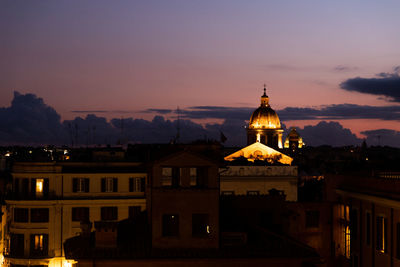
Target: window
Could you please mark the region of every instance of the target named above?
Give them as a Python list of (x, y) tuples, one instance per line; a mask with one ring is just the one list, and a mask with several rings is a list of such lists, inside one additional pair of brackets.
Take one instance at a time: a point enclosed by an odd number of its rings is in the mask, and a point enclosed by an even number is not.
[(24, 253), (24, 234), (19, 234), (11, 233), (10, 236), (10, 252), (11, 256), (16, 257), (23, 257)]
[(162, 168), (162, 178), (161, 185), (164, 186), (179, 187), (181, 182), (180, 177), (181, 179), (182, 169), (178, 167), (165, 167), (167, 168)]
[(89, 208), (87, 207), (73, 207), (72, 210), (72, 221), (87, 222), (89, 222)]
[(49, 222), (49, 209), (47, 208), (32, 208), (31, 211), (31, 222), (35, 223), (42, 222)]
[(118, 208), (116, 207), (102, 207), (101, 210), (101, 220), (105, 221), (110, 220), (117, 220), (118, 218)]
[(145, 178), (143, 177), (139, 177), (135, 178), (129, 178), (129, 192), (145, 192)]
[(345, 228), (345, 257), (348, 259), (350, 259), (351, 245), (351, 235), (350, 228), (351, 227), (347, 226)]
[(339, 206), (339, 216), (340, 220), (339, 221), (342, 233), (342, 237), (340, 243), (340, 253), (348, 259), (350, 259), (350, 251), (351, 239), (350, 218), (350, 206), (343, 204)]
[(73, 178), (73, 192), (81, 193), (85, 192), (85, 193), (89, 192), (89, 178)]
[(102, 178), (101, 181), (101, 192), (118, 192), (118, 179), (116, 178)]
[(209, 219), (209, 215), (207, 214), (192, 214), (192, 236), (195, 237), (207, 237), (210, 233)]
[(367, 212), (366, 215), (366, 238), (365, 240), (367, 245), (370, 246), (371, 244), (371, 213)]
[(399, 259), (400, 259), (400, 223), (396, 223), (396, 258)]
[(138, 216), (140, 214), (141, 210), (141, 206), (129, 206), (129, 218), (134, 218)]
[(14, 208), (14, 222), (28, 222), (28, 218), (29, 216), (28, 212), (29, 212), (27, 208)]
[(48, 253), (48, 235), (46, 234), (31, 234), (31, 241), (30, 252), (30, 256), (46, 256)]
[(45, 178), (34, 178), (32, 179), (31, 180), (31, 192), (33, 196), (39, 197), (47, 195), (49, 191), (49, 179)]
[(205, 187), (207, 184), (207, 177), (208, 169), (205, 167), (198, 167), (196, 168), (190, 168), (190, 186), (197, 187)]
[(259, 191), (247, 191), (247, 196), (259, 196)]
[(318, 228), (319, 226), (320, 212), (317, 210), (313, 210), (311, 211), (306, 211), (306, 220), (305, 227), (308, 228)]
[(351, 237), (353, 240), (357, 240), (358, 236), (358, 211), (356, 209), (352, 209), (350, 216), (351, 235)]
[(36, 194), (43, 194), (44, 183), (44, 179), (36, 179)]
[(384, 253), (388, 252), (387, 251), (387, 222), (386, 218), (381, 216), (377, 216), (376, 219), (376, 249), (381, 252)]
[(167, 237), (179, 236), (179, 215), (175, 214), (167, 214), (162, 216), (162, 236)]

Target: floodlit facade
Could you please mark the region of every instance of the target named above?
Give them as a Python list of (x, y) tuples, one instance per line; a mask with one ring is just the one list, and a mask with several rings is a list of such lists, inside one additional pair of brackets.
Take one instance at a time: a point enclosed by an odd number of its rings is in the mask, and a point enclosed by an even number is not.
[(283, 192), (286, 196), (286, 201), (297, 201), (298, 197), (297, 191), (298, 175), (298, 166), (228, 166), (225, 168), (220, 168), (220, 191), (222, 195), (246, 195), (250, 196), (265, 195), (269, 194), (270, 190), (275, 189)]
[(13, 181), (13, 188), (12, 192), (6, 201), (6, 217), (4, 221), (6, 230), (3, 235), (5, 264), (29, 266), (71, 266), (75, 261), (67, 261), (64, 256), (63, 244), (65, 240), (81, 233), (81, 223), (90, 223), (93, 227), (93, 222), (100, 221), (118, 221), (132, 217), (138, 212), (146, 209), (145, 189), (147, 176), (140, 164), (127, 162), (49, 162), (43, 163), (33, 162), (15, 163), (12, 171)]

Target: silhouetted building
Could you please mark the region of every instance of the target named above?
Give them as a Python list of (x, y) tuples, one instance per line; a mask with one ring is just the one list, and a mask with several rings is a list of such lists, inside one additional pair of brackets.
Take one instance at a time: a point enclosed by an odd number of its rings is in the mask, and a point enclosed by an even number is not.
[(152, 229), (152, 248), (192, 248), (215, 249), (219, 247), (219, 198), (218, 165), (206, 158), (187, 151), (183, 151), (168, 156), (156, 161), (152, 166), (149, 176), (149, 193), (147, 197), (149, 219)]

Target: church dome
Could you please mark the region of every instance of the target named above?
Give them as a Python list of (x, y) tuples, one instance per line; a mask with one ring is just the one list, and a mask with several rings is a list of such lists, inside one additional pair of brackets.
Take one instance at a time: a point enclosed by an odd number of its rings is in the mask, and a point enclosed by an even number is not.
[(259, 108), (258, 108), (252, 113), (249, 124), (249, 129), (281, 129), (281, 126), (279, 118), (276, 112), (270, 107), (269, 103), (269, 99), (267, 95), (266, 94), (266, 88), (264, 88), (264, 93), (261, 97), (261, 104)]

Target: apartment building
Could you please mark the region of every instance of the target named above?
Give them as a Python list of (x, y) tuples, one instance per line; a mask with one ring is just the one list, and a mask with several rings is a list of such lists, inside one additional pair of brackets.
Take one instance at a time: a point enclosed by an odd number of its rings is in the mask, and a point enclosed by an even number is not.
[(12, 168), (13, 183), (12, 190), (8, 195), (5, 204), (5, 216), (3, 240), (5, 245), (4, 254), (4, 264), (11, 266), (71, 266), (75, 262), (66, 260), (64, 256), (63, 243), (67, 239), (80, 234), (82, 222), (93, 227), (93, 222), (100, 221), (119, 221), (129, 218), (146, 209), (146, 203), (145, 192), (147, 175), (142, 163), (130, 162), (16, 162)]

